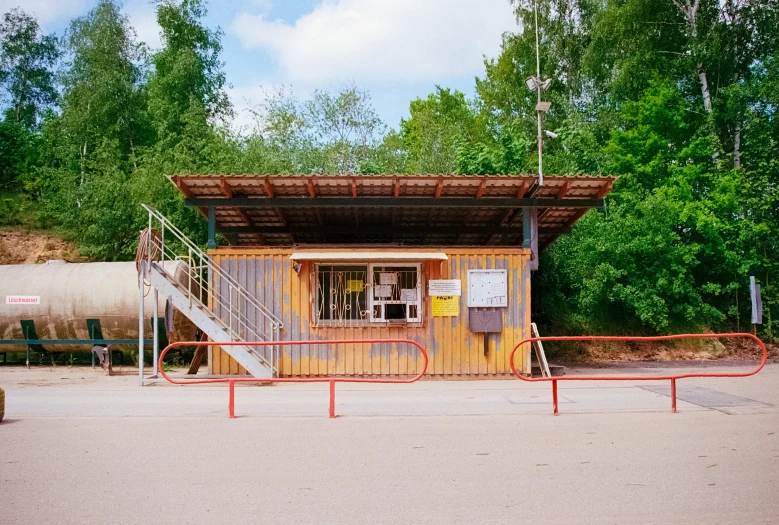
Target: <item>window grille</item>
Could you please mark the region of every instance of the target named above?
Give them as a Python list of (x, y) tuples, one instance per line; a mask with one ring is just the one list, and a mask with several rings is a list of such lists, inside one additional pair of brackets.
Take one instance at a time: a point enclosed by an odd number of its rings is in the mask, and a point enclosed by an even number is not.
[(314, 319), (317, 326), (363, 326), (373, 324), (383, 325), (390, 324), (403, 324), (411, 322), (421, 322), (422, 314), (422, 288), (419, 264), (399, 265), (372, 264), (368, 265), (319, 265), (315, 266), (315, 284)]
[(421, 295), (422, 289), (419, 273), (419, 265), (384, 265), (375, 264), (370, 265), (372, 277), (372, 322), (398, 323), (417, 322), (421, 320)]

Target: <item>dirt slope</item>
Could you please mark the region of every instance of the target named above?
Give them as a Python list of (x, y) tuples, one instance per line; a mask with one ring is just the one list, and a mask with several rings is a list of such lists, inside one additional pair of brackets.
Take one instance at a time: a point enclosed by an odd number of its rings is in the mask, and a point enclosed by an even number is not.
[(45, 232), (35, 231), (27, 231), (20, 229), (5, 228), (0, 230), (0, 264), (4, 265), (13, 264), (37, 264), (52, 260), (61, 259), (70, 262), (87, 262), (86, 258), (79, 256), (77, 247), (71, 243), (63, 240)]

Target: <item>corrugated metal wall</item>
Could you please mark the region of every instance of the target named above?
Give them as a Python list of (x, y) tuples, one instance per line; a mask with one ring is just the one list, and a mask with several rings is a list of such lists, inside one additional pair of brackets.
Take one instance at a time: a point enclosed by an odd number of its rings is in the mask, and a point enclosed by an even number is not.
[[(449, 261), (427, 261), (422, 266), (422, 274), (425, 306), (422, 326), (315, 327), (311, 322), (313, 263), (304, 261), (299, 275), (292, 269), (291, 249), (269, 249), (225, 248), (211, 251), (215, 262), (240, 281), (247, 290), (256, 292), (257, 298), (282, 319), (285, 326), (280, 338), (287, 340), (317, 340), (402, 338), (411, 339), (423, 345), (431, 356), (427, 374), (437, 376), (465, 376), (486, 377), (510, 374), (509, 355), (514, 345), (530, 334), (530, 250), (511, 248), (435, 248), (449, 255)], [(394, 375), (417, 374), (423, 364), (418, 351), (414, 346), (385, 344), (332, 346), (324, 345), (284, 346), (279, 369), (282, 376), (349, 375)], [(484, 335), (470, 332), (468, 328), (467, 287), (467, 273), (469, 269), (508, 269), (509, 306), (504, 309), (503, 332), (488, 336), (489, 355), (484, 357)], [(459, 317), (432, 317), (430, 299), (427, 295), (428, 279), (462, 279), (462, 292)], [(238, 374), (246, 372), (225, 353), (215, 348), (209, 362), (212, 374)], [(515, 365), (527, 372), (528, 355), (518, 352)]]

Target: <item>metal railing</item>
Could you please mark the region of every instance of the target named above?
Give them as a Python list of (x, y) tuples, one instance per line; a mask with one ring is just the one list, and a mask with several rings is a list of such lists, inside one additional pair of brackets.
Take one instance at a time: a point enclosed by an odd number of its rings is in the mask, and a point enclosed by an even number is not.
[[(232, 341), (276, 341), (283, 326), (281, 319), (242, 286), (238, 280), (212, 261), (210, 257), (163, 215), (149, 206), (143, 205), (149, 215), (148, 224), (149, 232), (159, 231), (159, 235), (149, 233), (144, 238), (147, 243), (145, 251), (146, 268), (150, 269), (152, 263), (157, 263), (157, 269), (166, 274), (167, 278), (185, 289), (190, 305), (194, 304), (210, 312), (223, 323)], [(269, 357), (256, 351), (252, 353), (274, 372), (278, 372), (276, 350), (273, 346)], [(172, 261), (177, 264), (165, 266), (165, 261)]]
[[(230, 418), (235, 418), (235, 383), (242, 383), (329, 383), (329, 418), (335, 418), (335, 384), (339, 382), (347, 383), (409, 384), (418, 381), (426, 372), (429, 361), (429, 356), (425, 348), (420, 344), (414, 341), (406, 339), (350, 339), (346, 340), (292, 341), (258, 342), (179, 342), (168, 345), (161, 353), (159, 357), (159, 370), (161, 375), (172, 384), (184, 385), (193, 384), (228, 383), (229, 391), (228, 411)], [(210, 345), (227, 346), (235, 345), (254, 346), (265, 346), (276, 345), (280, 346), (301, 345), (371, 344), (372, 344), (375, 343), (397, 343), (413, 345), (420, 351), (424, 360), (424, 365), (419, 373), (410, 378), (371, 378), (349, 377), (305, 377), (259, 378), (250, 377), (242, 378), (223, 378), (189, 379), (184, 380), (171, 378), (164, 370), (163, 360), (167, 352), (173, 348), (181, 346), (206, 346)]]
[[(767, 349), (764, 343), (755, 335), (747, 333), (726, 333), (724, 334), (679, 334), (666, 336), (646, 337), (614, 336), (559, 336), (537, 337), (525, 339), (517, 344), (513, 349), (510, 356), (510, 368), (516, 377), (527, 382), (551, 382), (554, 415), (559, 415), (558, 391), (558, 381), (647, 381), (670, 380), (671, 390), (672, 412), (676, 413), (676, 380), (686, 378), (711, 377), (745, 377), (757, 374), (765, 365), (767, 360)], [(522, 345), (539, 341), (665, 341), (681, 339), (716, 339), (726, 337), (737, 337), (753, 339), (762, 349), (762, 358), (760, 364), (753, 370), (745, 372), (716, 372), (712, 373), (698, 372), (667, 375), (639, 376), (618, 375), (574, 376), (568, 376), (531, 378), (522, 376), (517, 370), (514, 363), (515, 354)]]

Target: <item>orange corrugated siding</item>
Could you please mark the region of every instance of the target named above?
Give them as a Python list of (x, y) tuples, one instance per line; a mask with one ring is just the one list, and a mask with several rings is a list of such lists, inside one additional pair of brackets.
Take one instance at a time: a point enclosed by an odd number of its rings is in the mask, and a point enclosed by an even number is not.
[[(509, 355), (514, 345), (530, 334), (530, 250), (513, 248), (438, 248), (449, 256), (449, 261), (428, 261), (422, 264), (425, 300), (423, 323), (419, 326), (314, 327), (311, 323), (311, 287), (313, 263), (304, 260), (299, 275), (293, 271), (290, 258), (293, 249), (228, 248), (211, 251), (215, 262), (235, 275), (245, 287), (282, 319), (285, 326), (280, 338), (287, 340), (315, 340), (406, 338), (422, 343), (431, 355), (427, 375), (442, 377), (494, 377), (510, 374)], [(283, 347), (279, 370), (282, 376), (350, 375), (395, 375), (416, 374), (421, 367), (421, 361), (413, 350), (399, 345), (347, 345), (337, 348), (326, 345), (296, 345)], [(502, 333), (489, 335), (489, 356), (483, 356), (483, 335), (469, 332), (467, 317), (467, 273), (469, 269), (508, 269), (509, 305), (505, 310)], [(427, 295), (428, 279), (461, 279), (463, 283), (459, 317), (431, 317), (431, 299)], [(245, 373), (242, 367), (216, 346), (211, 357), (211, 373), (219, 375)], [(529, 373), (527, 354), (517, 353), (516, 366)]]

